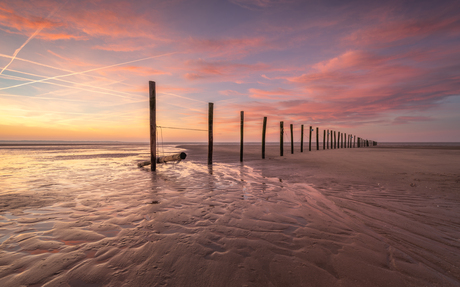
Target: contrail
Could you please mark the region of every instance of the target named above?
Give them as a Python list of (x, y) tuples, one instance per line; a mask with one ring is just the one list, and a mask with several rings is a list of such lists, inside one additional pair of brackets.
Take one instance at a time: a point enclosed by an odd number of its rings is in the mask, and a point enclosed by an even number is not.
[[(91, 91), (97, 93), (101, 93), (113, 95), (118, 96), (125, 98), (129, 98), (120, 95), (118, 94), (122, 94), (132, 96), (139, 97), (141, 96), (136, 94), (120, 91), (116, 91), (109, 89), (92, 85), (74, 82), (61, 79), (56, 79), (56, 81), (59, 81), (75, 85), (79, 85), (96, 89), (102, 90), (108, 92), (104, 92), (96, 90), (91, 90), (83, 89), (86, 91)], [(36, 77), (45, 78), (46, 78), (46, 76), (36, 75), (36, 74), (19, 71), (11, 69), (7, 69), (7, 71), (23, 74)], [(23, 81), (30, 81), (34, 79), (16, 77), (19, 79)], [(71, 86), (58, 85), (62, 86), (72, 88), (82, 89), (83, 88)], [(48, 84), (56, 85), (58, 84), (56, 84), (52, 82), (45, 82)]]
[(25, 45), (41, 31), (44, 27), (45, 26), (42, 26), (38, 28), (18, 49), (16, 49), (10, 61), (0, 72), (0, 74), (2, 74), (4, 70), (8, 68), (9, 65), (13, 62), (17, 55)]
[(191, 98), (183, 96), (177, 95), (172, 93), (164, 92), (158, 92), (158, 94), (162, 95), (160, 94), (168, 95), (180, 98), (189, 100), (198, 102), (203, 103), (207, 103), (207, 102)]
[(75, 72), (63, 75), (46, 78), (16, 85), (2, 88), (0, 90), (10, 89), (13, 88), (27, 85), (46, 81), (59, 78), (75, 75), (84, 74), (90, 72), (109, 68), (128, 64), (132, 63), (146, 60), (160, 57), (175, 54), (179, 52), (170, 52), (172, 53), (167, 53), (159, 55), (144, 58), (130, 61), (111, 65), (92, 69), (84, 71), (79, 72)]
[[(75, 71), (57, 67), (52, 66), (44, 64), (29, 60), (18, 57), (16, 57), (15, 60), (18, 61), (18, 60), (37, 65), (53, 69), (67, 72), (74, 73)], [(89, 75), (92, 77), (107, 80), (113, 81), (121, 84), (127, 86), (135, 86), (127, 83), (115, 81), (111, 79), (105, 77), (94, 75)], [(12, 56), (3, 54), (2, 54), (0, 52), (0, 57), (10, 58), (11, 60)], [(12, 71), (14, 70), (8, 69), (6, 70)], [(46, 78), (46, 76), (42, 76), (40, 77)]]
[[(118, 94), (109, 90), (111, 92), (100, 91), (96, 90), (92, 90), (76, 86), (72, 86), (66, 85), (50, 82), (46, 82), (46, 84), (48, 84), (72, 89), (76, 89), (85, 91), (90, 92), (103, 94), (115, 96), (131, 100), (133, 101), (133, 97), (129, 97)], [(31, 79), (15, 76), (8, 75), (2, 74), (4, 75), (0, 75), (0, 78), (10, 79), (14, 80), (25, 81), (27, 81)], [(136, 99), (135, 98), (136, 102), (140, 102), (147, 101), (146, 99), (140, 101)]]
[[(17, 60), (26, 62), (41, 66), (54, 69), (63, 71), (68, 72), (74, 72), (74, 71), (66, 69), (55, 67), (48, 65), (44, 64), (29, 60), (17, 57), (15, 59)], [(9, 55), (1, 54), (0, 52), (0, 57), (8, 58), (12, 59), (13, 57)]]
[[(4, 70), (8, 68), (9, 65), (13, 62), (17, 55), (25, 45), (39, 33), (39, 32), (46, 26), (43, 24), (17, 49), (15, 51), (9, 63), (0, 71), (0, 75), (2, 74)], [(45, 19), (45, 20), (52, 16), (52, 15), (63, 7), (69, 1), (67, 1), (61, 5), (51, 12)]]

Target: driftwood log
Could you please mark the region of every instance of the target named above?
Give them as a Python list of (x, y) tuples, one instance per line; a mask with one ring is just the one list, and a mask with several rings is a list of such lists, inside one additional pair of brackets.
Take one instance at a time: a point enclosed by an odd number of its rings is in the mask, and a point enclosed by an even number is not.
[[(186, 158), (186, 153), (182, 152), (181, 153), (165, 156), (160, 157), (156, 158), (156, 162), (159, 163), (164, 163), (170, 161), (178, 161), (182, 160)], [(145, 162), (138, 163), (138, 167), (143, 167), (151, 164), (151, 161), (143, 161)]]

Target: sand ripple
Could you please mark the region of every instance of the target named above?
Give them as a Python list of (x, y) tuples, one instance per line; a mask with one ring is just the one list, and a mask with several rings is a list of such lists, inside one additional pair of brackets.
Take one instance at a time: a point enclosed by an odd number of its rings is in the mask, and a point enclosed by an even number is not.
[[(455, 210), (444, 201), (442, 207), (424, 205), (424, 201), (414, 196), (389, 194), (379, 189), (370, 191), (363, 187), (350, 187), (350, 193), (330, 187), (320, 192), (306, 184), (291, 184), (276, 178), (265, 177), (248, 166), (237, 164), (215, 164), (211, 167), (192, 161), (159, 166), (157, 174), (135, 167), (135, 161), (139, 156), (128, 150), (126, 156), (117, 156), (118, 164), (111, 167), (105, 156), (97, 158), (88, 155), (67, 170), (55, 163), (44, 176), (53, 180), (48, 184), (35, 173), (23, 179), (26, 183), (10, 184), (10, 191), (0, 194), (3, 204), (0, 215), (0, 286), (11, 286), (237, 286), (459, 286), (459, 229), (450, 229), (451, 224), (459, 226), (458, 220), (444, 221)], [(59, 162), (64, 166), (69, 163), (67, 158)]]

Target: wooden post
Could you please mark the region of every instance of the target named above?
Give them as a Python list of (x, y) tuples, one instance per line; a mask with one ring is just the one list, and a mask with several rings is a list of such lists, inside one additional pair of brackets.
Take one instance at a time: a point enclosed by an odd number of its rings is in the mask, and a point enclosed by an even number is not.
[(329, 148), (329, 130), (327, 130), (327, 135), (326, 146), (328, 150)]
[(149, 81), (149, 95), (150, 117), (150, 143), (151, 163), (151, 171), (156, 171), (156, 85), (154, 81)]
[(327, 149), (326, 148), (325, 146), (326, 142), (326, 130), (323, 130), (323, 150)]
[(336, 131), (334, 131), (334, 149), (336, 149)]
[(244, 111), (240, 111), (240, 145), (240, 162), (243, 162), (243, 145), (244, 127)]
[(265, 159), (265, 143), (266, 133), (267, 117), (264, 117), (263, 124), (262, 141), (262, 159)]
[(294, 149), (293, 134), (293, 124), (290, 124), (290, 128), (291, 142), (291, 154), (294, 154)]
[(309, 151), (311, 151), (311, 146), (312, 132), (312, 126), (310, 126), (309, 131)]
[(355, 148), (356, 139), (356, 135), (354, 135), (353, 138), (353, 148)]
[(347, 148), (347, 135), (345, 132), (344, 137), (344, 148)]
[(343, 148), (343, 133), (341, 133), (341, 148)]
[(208, 165), (212, 165), (213, 145), (213, 103), (210, 102), (208, 108)]
[(303, 145), (304, 131), (304, 125), (301, 125), (301, 144), (300, 149), (301, 147), (301, 152), (303, 152)]
[(333, 133), (332, 132), (334, 131), (330, 130), (330, 149), (333, 149)]
[(357, 141), (357, 147), (360, 148), (360, 139), (358, 136)]
[(317, 126), (316, 131), (316, 145), (318, 151), (319, 149), (319, 129)]
[(338, 133), (338, 137), (337, 140), (338, 138), (337, 145), (337, 149), (341, 148), (340, 147), (340, 137), (341, 133), (339, 131)]
[(280, 156), (283, 156), (284, 148), (283, 146), (284, 142), (283, 138), (284, 132), (284, 125), (283, 121), (280, 121)]

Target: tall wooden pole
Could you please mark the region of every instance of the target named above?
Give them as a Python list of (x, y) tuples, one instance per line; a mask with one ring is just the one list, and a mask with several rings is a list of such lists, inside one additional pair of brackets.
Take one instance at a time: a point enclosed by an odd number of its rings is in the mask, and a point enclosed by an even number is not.
[(156, 85), (154, 81), (149, 81), (149, 95), (150, 117), (150, 143), (151, 163), (151, 171), (156, 171)]
[(294, 154), (294, 148), (293, 133), (293, 124), (290, 124), (290, 130), (291, 146), (291, 154)]
[(267, 117), (264, 117), (263, 123), (262, 140), (262, 159), (265, 159), (265, 143), (266, 133)]
[(343, 133), (341, 133), (341, 148), (343, 148)]
[(334, 131), (334, 149), (336, 149), (336, 131)]
[(320, 128), (316, 127), (316, 145), (318, 151), (319, 149), (319, 129)]
[(244, 128), (244, 111), (240, 111), (240, 162), (243, 162), (243, 146)]
[(311, 151), (311, 147), (312, 133), (312, 126), (310, 126), (309, 131), (309, 151)]
[(328, 150), (329, 148), (329, 130), (327, 130), (327, 139), (326, 144)]
[(356, 136), (355, 134), (353, 137), (353, 148), (355, 148)]
[(323, 133), (323, 150), (327, 149), (326, 148), (325, 146), (326, 144), (326, 130), (324, 130)]
[(283, 121), (280, 121), (280, 156), (283, 156), (284, 148), (283, 146), (284, 142), (283, 138), (284, 132), (284, 125)]
[(338, 137), (337, 140), (338, 138), (337, 145), (338, 150), (340, 147), (340, 137), (341, 133), (339, 131), (338, 133)]
[(333, 132), (334, 131), (330, 130), (330, 149), (333, 149)]
[(301, 147), (301, 152), (303, 152), (303, 145), (304, 131), (304, 125), (301, 125), (301, 144), (300, 149)]
[(347, 148), (347, 135), (345, 132), (344, 137), (344, 148)]
[(208, 110), (208, 165), (212, 165), (213, 145), (213, 103), (209, 103)]

